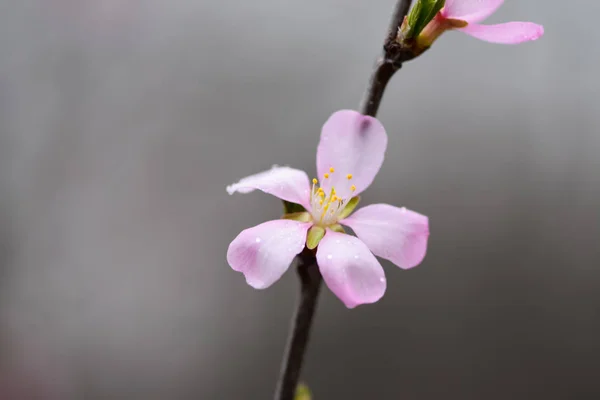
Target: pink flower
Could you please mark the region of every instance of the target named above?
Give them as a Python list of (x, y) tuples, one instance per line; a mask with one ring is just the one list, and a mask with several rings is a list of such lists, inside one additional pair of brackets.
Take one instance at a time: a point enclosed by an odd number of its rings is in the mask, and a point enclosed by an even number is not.
[[(282, 219), (266, 222), (241, 232), (228, 247), (227, 259), (232, 269), (243, 273), (249, 285), (257, 289), (267, 288), (281, 277), (296, 256), (304, 249), (309, 229), (325, 229), (325, 234), (318, 244), (316, 257), (320, 271), (328, 287), (350, 308), (363, 304), (377, 302), (383, 295), (387, 286), (384, 271), (375, 256), (387, 259), (405, 270), (419, 264), (425, 256), (429, 234), (428, 217), (412, 211), (385, 204), (376, 204), (365, 207), (349, 216), (349, 202), (370, 185), (382, 165), (387, 144), (387, 135), (383, 126), (377, 119), (349, 110), (342, 110), (333, 114), (323, 126), (317, 153), (317, 169), (321, 182), (320, 188), (317, 179), (313, 179), (312, 187), (305, 172), (287, 167), (274, 166), (271, 170), (247, 177), (227, 188), (228, 193), (247, 193), (258, 189), (284, 200), (302, 205), (308, 211), (298, 220)], [(338, 223), (351, 228), (358, 237), (342, 233)]]
[(536, 40), (542, 36), (544, 32), (543, 26), (529, 22), (513, 22), (491, 25), (484, 25), (478, 24), (491, 15), (503, 4), (504, 0), (446, 0), (444, 8), (440, 11), (422, 32), (417, 39), (421, 47), (429, 47), (438, 36), (446, 30), (456, 29), (476, 38), (493, 43), (512, 44), (518, 44), (523, 42)]

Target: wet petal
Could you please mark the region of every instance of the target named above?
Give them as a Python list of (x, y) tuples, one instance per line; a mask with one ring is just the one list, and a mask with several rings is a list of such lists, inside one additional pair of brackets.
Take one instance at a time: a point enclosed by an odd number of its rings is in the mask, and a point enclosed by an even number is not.
[(503, 4), (504, 0), (447, 0), (441, 14), (447, 18), (460, 19), (470, 23), (475, 22), (479, 22), (491, 15)]
[(375, 204), (360, 209), (340, 223), (348, 226), (353, 229), (356, 234), (368, 247), (375, 255), (389, 260), (401, 268), (406, 269), (411, 268), (421, 263), (426, 253), (429, 234), (428, 217), (404, 208), (400, 208), (385, 204)]
[(510, 22), (506, 23), (493, 25), (484, 25), (470, 24), (466, 27), (459, 30), (481, 40), (494, 43), (509, 44), (516, 44), (528, 41), (536, 40), (542, 36), (544, 32), (543, 26), (529, 22)]
[(267, 288), (279, 279), (288, 268), (295, 256), (304, 249), (307, 231), (311, 224), (288, 220), (276, 220), (266, 222), (243, 231), (231, 242), (227, 254), (227, 260), (233, 270), (243, 273), (248, 284), (254, 288), (259, 289)]
[(382, 297), (386, 288), (386, 281), (383, 268), (364, 243), (356, 237), (328, 230), (325, 236), (320, 242), (317, 252), (317, 261), (322, 275), (328, 287), (349, 309), (361, 304), (374, 303)]
[(238, 182), (227, 187), (227, 191), (230, 195), (236, 192), (244, 193), (248, 193), (257, 189), (287, 201), (300, 204), (310, 211), (310, 185), (308, 177), (304, 171), (287, 167), (272, 166), (272, 169), (244, 178)]
[[(319, 145), (317, 151), (317, 165), (318, 177), (324, 190), (328, 193), (333, 185), (338, 196), (345, 199), (355, 196), (367, 188), (372, 182), (382, 165), (387, 144), (387, 135), (381, 123), (376, 119), (351, 110), (342, 110), (333, 114), (323, 126)], [(329, 178), (324, 179), (324, 174), (329, 174)], [(350, 190), (353, 184), (356, 190)], [(329, 172), (332, 167), (334, 172)], [(351, 173), (351, 179), (347, 178)]]

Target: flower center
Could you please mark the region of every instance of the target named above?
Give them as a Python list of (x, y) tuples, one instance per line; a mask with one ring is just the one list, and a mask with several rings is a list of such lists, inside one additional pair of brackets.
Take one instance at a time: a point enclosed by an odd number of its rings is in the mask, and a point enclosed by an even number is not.
[[(314, 224), (325, 227), (336, 224), (340, 215), (350, 199), (345, 199), (338, 197), (335, 188), (331, 185), (323, 185), (330, 186), (329, 193), (326, 193), (323, 187), (319, 187), (319, 181), (315, 178), (313, 182), (310, 199), (311, 203), (311, 214)], [(323, 184), (329, 180), (331, 175), (335, 173), (335, 169), (331, 167), (328, 173), (323, 174)], [(353, 192), (356, 190), (356, 186), (350, 183), (354, 176), (348, 173), (345, 180), (350, 184), (350, 191)]]

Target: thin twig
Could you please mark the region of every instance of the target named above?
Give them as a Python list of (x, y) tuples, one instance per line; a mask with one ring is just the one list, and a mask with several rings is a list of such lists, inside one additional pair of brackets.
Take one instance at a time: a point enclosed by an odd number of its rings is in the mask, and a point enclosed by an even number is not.
[(303, 360), (309, 338), (313, 318), (316, 308), (319, 291), (321, 284), (322, 278), (315, 260), (314, 256), (310, 255), (313, 260), (305, 260), (309, 263), (304, 263), (298, 267), (297, 271), (300, 279), (300, 295), (298, 307), (295, 315), (292, 321), (291, 331), (292, 333), (286, 348), (281, 369), (281, 373), (275, 394), (275, 399), (280, 400), (292, 400), (294, 397), (299, 378)]
[[(300, 296), (297, 309), (293, 319), (274, 398), (276, 400), (293, 400), (301, 371), (304, 355), (306, 351), (322, 278), (314, 254), (307, 251), (300, 255), (301, 263), (298, 267), (298, 273), (301, 285)], [(375, 116), (377, 112), (387, 84), (396, 71), (401, 68), (403, 62), (414, 58), (413, 54), (399, 45), (396, 39), (401, 25), (410, 8), (411, 0), (399, 0), (396, 5), (383, 47), (383, 53), (373, 69), (360, 109), (363, 114)]]
[(406, 15), (408, 14), (411, 4), (411, 0), (399, 0), (396, 4), (388, 30), (386, 38), (386, 43), (384, 46), (384, 50), (388, 44), (394, 42), (398, 34), (398, 31), (402, 24)]
[(383, 58), (382, 58), (377, 61), (369, 81), (368, 87), (360, 107), (360, 112), (365, 115), (369, 115), (375, 117), (377, 113), (386, 87), (389, 81), (394, 74), (401, 67), (396, 65)]
[(415, 55), (411, 50), (405, 47), (398, 41), (399, 31), (405, 17), (408, 13), (411, 4), (411, 0), (399, 0), (396, 4), (383, 47), (382, 54), (376, 62), (371, 75), (368, 86), (362, 101), (360, 109), (361, 113), (365, 115), (376, 116), (380, 104), (386, 87), (389, 81), (396, 71), (401, 68), (403, 62), (413, 59)]

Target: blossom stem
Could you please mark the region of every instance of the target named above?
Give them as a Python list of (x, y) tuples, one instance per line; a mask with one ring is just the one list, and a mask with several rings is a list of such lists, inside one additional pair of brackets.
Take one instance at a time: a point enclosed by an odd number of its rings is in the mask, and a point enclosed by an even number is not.
[(322, 280), (314, 255), (310, 255), (302, 257), (302, 264), (298, 266), (297, 270), (300, 280), (300, 296), (296, 312), (292, 321), (291, 332), (285, 352), (275, 395), (275, 400), (293, 400), (298, 382), (304, 356), (309, 338), (313, 317), (316, 309), (319, 292)]
[[(304, 356), (306, 351), (322, 279), (315, 257), (313, 253), (304, 252), (300, 257), (302, 263), (297, 267), (301, 287), (298, 307), (293, 319), (274, 398), (276, 400), (293, 400), (298, 383)], [(383, 53), (376, 63), (370, 78), (369, 83), (360, 108), (362, 114), (366, 115), (375, 116), (379, 108), (387, 84), (396, 71), (400, 69), (403, 62), (415, 57), (414, 53), (401, 46), (398, 40), (399, 30), (410, 8), (411, 0), (398, 0), (396, 4), (388, 32), (383, 47)]]

